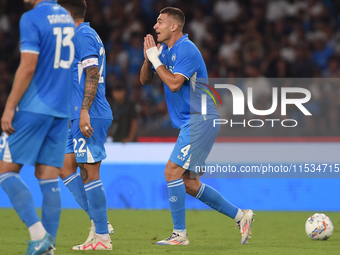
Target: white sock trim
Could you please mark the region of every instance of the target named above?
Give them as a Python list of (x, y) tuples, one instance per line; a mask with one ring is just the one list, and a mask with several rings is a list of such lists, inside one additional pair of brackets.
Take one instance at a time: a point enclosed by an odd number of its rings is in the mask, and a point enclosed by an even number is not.
[(244, 211), (240, 209), (238, 209), (238, 211), (234, 219), (236, 222), (242, 221), (240, 220), (242, 219), (244, 215)]
[(1, 175), (0, 176), (0, 184), (5, 180), (10, 177), (15, 176), (18, 178), (20, 178), (19, 174), (15, 172), (7, 172), (9, 173), (5, 173)]
[(205, 188), (205, 184), (203, 183), (202, 183), (200, 188), (196, 196), (197, 199), (199, 199), (203, 193), (203, 192)]
[(64, 180), (63, 181), (65, 185), (67, 185), (78, 176), (79, 176), (79, 172), (78, 174), (77, 172), (73, 174), (68, 178)]
[(186, 237), (187, 236), (186, 231), (186, 229), (180, 230), (175, 230), (175, 229), (172, 231), (182, 237)]
[(42, 239), (45, 235), (47, 233), (40, 220), (29, 227), (28, 230), (30, 234), (31, 240), (34, 241)]
[(110, 239), (110, 235), (108, 233), (106, 234), (96, 234), (98, 233), (94, 234), (101, 240), (106, 242), (107, 241)]

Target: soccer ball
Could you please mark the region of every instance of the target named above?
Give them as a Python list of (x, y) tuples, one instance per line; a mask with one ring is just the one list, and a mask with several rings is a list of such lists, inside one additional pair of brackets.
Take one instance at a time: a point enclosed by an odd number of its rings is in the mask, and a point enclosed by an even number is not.
[(332, 222), (330, 218), (324, 214), (320, 213), (315, 213), (315, 214), (308, 218), (305, 225), (305, 229), (307, 234), (311, 239), (316, 240), (325, 240), (329, 238), (332, 235), (334, 227)]

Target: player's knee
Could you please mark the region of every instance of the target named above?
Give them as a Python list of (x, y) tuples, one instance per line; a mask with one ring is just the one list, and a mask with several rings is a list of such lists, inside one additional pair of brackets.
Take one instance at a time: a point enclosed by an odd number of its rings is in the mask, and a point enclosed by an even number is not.
[(58, 168), (56, 167), (48, 166), (46, 165), (36, 164), (35, 169), (35, 177), (38, 179), (53, 179), (58, 178)]
[(66, 177), (69, 175), (65, 174), (65, 172), (60, 169), (58, 173), (59, 177), (62, 179), (66, 178)]
[(175, 171), (177, 170), (173, 168), (167, 166), (165, 169), (164, 173), (166, 180), (167, 181), (171, 181), (179, 179), (183, 176), (182, 175), (179, 171)]
[(61, 179), (63, 179), (69, 176), (77, 171), (77, 168), (65, 167), (64, 165), (64, 167), (59, 169), (58, 174)]
[(167, 168), (165, 168), (164, 173), (165, 177), (167, 181), (170, 179), (171, 179), (172, 175), (170, 170)]
[(186, 191), (186, 193), (191, 195), (194, 196), (195, 196), (199, 188), (199, 187), (196, 180), (194, 179), (184, 179), (184, 183)]
[(37, 168), (37, 166), (34, 173), (36, 178), (38, 179), (42, 179), (43, 171), (42, 172), (41, 168)]

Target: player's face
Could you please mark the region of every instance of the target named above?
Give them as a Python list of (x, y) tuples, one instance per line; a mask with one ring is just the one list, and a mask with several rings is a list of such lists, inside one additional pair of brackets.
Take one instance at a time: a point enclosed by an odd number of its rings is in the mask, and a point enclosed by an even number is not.
[(157, 40), (159, 43), (163, 43), (170, 39), (172, 34), (171, 29), (171, 20), (168, 16), (167, 14), (160, 14), (158, 18), (157, 17), (157, 22), (154, 26), (153, 28), (155, 29), (157, 36)]

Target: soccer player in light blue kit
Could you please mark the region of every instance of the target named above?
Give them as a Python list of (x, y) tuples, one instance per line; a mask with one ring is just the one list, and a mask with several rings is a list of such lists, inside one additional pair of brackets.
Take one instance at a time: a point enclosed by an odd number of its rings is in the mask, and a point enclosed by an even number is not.
[[(0, 142), (0, 184), (9, 197), (14, 208), (21, 219), (26, 225), (29, 231), (31, 239), (26, 254), (52, 254), (60, 218), (61, 208), (60, 192), (58, 181), (58, 170), (63, 166), (64, 156), (64, 150), (66, 146), (69, 117), (69, 102), (71, 97), (72, 73), (71, 67), (74, 57), (74, 45), (75, 25), (72, 18), (65, 9), (61, 7), (54, 1), (32, 0), (24, 0), (24, 2), (31, 3), (34, 8), (23, 15), (20, 20), (21, 60), (14, 79), (12, 90), (8, 98), (1, 122), (1, 127), (3, 131)], [(24, 164), (35, 165), (35, 175), (38, 179), (43, 196), (42, 209), (42, 222), (37, 214), (31, 192), (19, 176), (19, 172)]]
[[(105, 192), (99, 174), (101, 161), (106, 158), (104, 143), (113, 118), (111, 109), (105, 97), (105, 73), (106, 65), (104, 45), (95, 30), (91, 28), (89, 23), (84, 22), (84, 18), (87, 6), (85, 0), (59, 0), (58, 3), (69, 11), (75, 22), (76, 27), (75, 46), (75, 59), (73, 65), (73, 82), (71, 118), (71, 128), (69, 134), (64, 165), (59, 174), (65, 184), (70, 190), (79, 204), (88, 214), (91, 220), (92, 224), (91, 230), (88, 238), (83, 244), (74, 246), (72, 250), (112, 250), (112, 243), (108, 232), (113, 232), (112, 226), (107, 221), (107, 205)], [(78, 165), (80, 167), (81, 177), (77, 172)]]
[(216, 138), (220, 127), (213, 127), (213, 120), (219, 116), (211, 98), (207, 99), (207, 114), (201, 115), (201, 98), (208, 79), (206, 67), (201, 54), (195, 45), (182, 32), (185, 20), (183, 12), (177, 8), (167, 7), (161, 11), (154, 28), (157, 34), (157, 39), (160, 44), (156, 46), (152, 35), (147, 35), (144, 39), (144, 50), (145, 60), (141, 70), (140, 79), (142, 84), (149, 84), (152, 80), (154, 70), (164, 82), (164, 89), (168, 108), (173, 127), (180, 129), (179, 137), (165, 169), (165, 176), (167, 183), (170, 206), (174, 227), (173, 233), (170, 237), (156, 243), (160, 245), (188, 245), (189, 241), (186, 233), (185, 214), (185, 203), (186, 193), (190, 194), (216, 210), (234, 219), (238, 225), (242, 234), (241, 244), (246, 244), (249, 238), (253, 216), (252, 210), (241, 210), (226, 200), (218, 191), (207, 185), (200, 182), (198, 173), (194, 173), (197, 166), (203, 166)]

